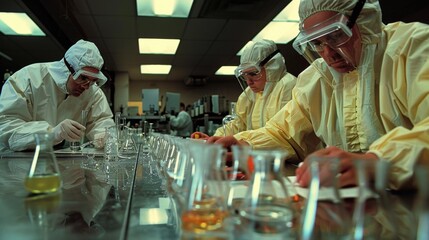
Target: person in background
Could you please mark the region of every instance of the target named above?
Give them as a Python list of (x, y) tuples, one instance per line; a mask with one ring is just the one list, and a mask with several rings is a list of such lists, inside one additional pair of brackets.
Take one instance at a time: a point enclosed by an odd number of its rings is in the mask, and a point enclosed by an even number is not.
[[(61, 144), (64, 140), (71, 141), (79, 141), (84, 134), (100, 149), (103, 145), (105, 127), (114, 125), (113, 116), (106, 97), (100, 88), (108, 79), (101, 71), (104, 61), (98, 49), (94, 43), (80, 39), (66, 51), (65, 55), (60, 61), (31, 64), (19, 70), (10, 76), (3, 87), (0, 97), (0, 151), (21, 151), (35, 148), (34, 133), (51, 131), (54, 136), (54, 145)], [(79, 123), (81, 117), (81, 110), (89, 110), (85, 127)]]
[(170, 119), (170, 124), (171, 128), (177, 131), (177, 135), (183, 137), (189, 137), (190, 135), (193, 131), (193, 122), (191, 117), (187, 111), (186, 112), (186, 107), (184, 103), (182, 101), (180, 104), (180, 111), (177, 116), (171, 116)]
[[(218, 128), (213, 136), (225, 136), (247, 130), (257, 129), (264, 126), (266, 122), (274, 116), (292, 97), (291, 93), (296, 81), (296, 77), (287, 72), (284, 58), (277, 48), (276, 44), (271, 40), (263, 40), (252, 42), (246, 46), (240, 59), (240, 64), (234, 72), (243, 90), (237, 101), (235, 112), (236, 118), (225, 125), (225, 130), (223, 126)], [(196, 132), (191, 135), (192, 138), (206, 138), (209, 136), (200, 132)]]
[[(254, 149), (269, 148), (282, 148), (288, 151), (291, 158), (304, 163), (296, 170), (297, 182), (304, 187), (308, 186), (310, 181), (309, 160), (312, 156), (336, 158), (340, 160), (339, 183), (343, 186), (356, 185), (356, 171), (353, 161), (365, 161), (372, 163), (383, 160), (391, 162), (391, 168), (388, 180), (388, 187), (392, 189), (416, 188), (416, 180), (414, 176), (414, 168), (419, 164), (429, 165), (429, 60), (429, 25), (416, 22), (411, 23), (397, 22), (385, 25), (381, 21), (381, 9), (377, 0), (310, 0), (302, 0), (299, 7), (300, 23), (300, 32), (293, 44), (296, 50), (310, 61), (311, 65), (299, 75), (292, 99), (285, 107), (262, 128), (258, 130), (242, 132), (232, 137), (207, 139), (209, 143), (216, 142), (228, 146), (234, 144), (250, 144)], [(374, 180), (374, 169), (369, 169), (367, 173), (370, 181)]]

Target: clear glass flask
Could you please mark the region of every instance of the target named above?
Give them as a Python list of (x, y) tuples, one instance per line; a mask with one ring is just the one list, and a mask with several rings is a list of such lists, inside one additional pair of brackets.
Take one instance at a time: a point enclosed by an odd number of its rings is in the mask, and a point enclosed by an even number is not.
[(262, 237), (272, 239), (287, 239), (291, 238), (295, 211), (293, 208), (292, 198), (289, 196), (281, 170), (282, 170), (285, 158), (287, 153), (280, 150), (255, 150), (250, 153), (253, 158), (254, 170), (251, 181), (244, 199), (241, 205), (239, 213), (241, 222), (240, 227), (241, 236), (245, 237), (242, 239), (256, 239)]
[[(182, 238), (187, 239), (190, 235), (197, 234), (205, 234), (205, 236), (211, 236), (221, 234), (224, 230), (224, 221), (228, 214), (225, 198), (227, 191), (220, 180), (220, 175), (222, 170), (217, 167), (222, 157), (222, 147), (218, 145), (195, 142), (189, 146), (190, 150), (191, 158), (193, 158), (192, 179), (190, 183), (189, 190), (184, 208), (181, 215), (182, 225)], [(200, 237), (194, 236), (193, 239)]]
[(53, 137), (52, 133), (35, 133), (36, 146), (35, 151), (31, 166), (28, 174), (25, 180), (24, 184), (26, 189), (30, 192), (35, 194), (48, 193), (56, 192), (60, 190), (62, 184), (61, 180), (60, 173), (55, 155), (53, 149)]

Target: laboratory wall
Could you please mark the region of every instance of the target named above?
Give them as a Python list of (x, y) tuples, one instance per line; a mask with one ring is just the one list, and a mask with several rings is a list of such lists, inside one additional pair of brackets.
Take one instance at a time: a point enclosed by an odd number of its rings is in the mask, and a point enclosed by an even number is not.
[(130, 81), (130, 85), (129, 94), (129, 101), (141, 101), (141, 95), (142, 89), (151, 88), (160, 88), (160, 96), (165, 96), (165, 92), (176, 92), (181, 94), (181, 102), (183, 102), (187, 105), (192, 103), (203, 96), (210, 95), (218, 95), (225, 96), (228, 100), (232, 101), (236, 101), (242, 90), (238, 82), (236, 81), (212, 81), (208, 80), (204, 85), (194, 86), (186, 86), (183, 81), (160, 81), (141, 80), (137, 81)]

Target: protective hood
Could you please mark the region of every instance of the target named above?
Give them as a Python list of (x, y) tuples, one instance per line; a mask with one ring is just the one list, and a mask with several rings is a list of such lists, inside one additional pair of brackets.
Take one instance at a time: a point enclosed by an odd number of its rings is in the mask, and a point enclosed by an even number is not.
[(63, 60), (59, 61), (57, 61), (50, 63), (49, 62), (48, 69), (49, 73), (51, 74), (58, 87), (60, 88), (63, 93), (68, 94), (67, 88), (66, 86), (69, 75), (70, 77), (70, 72), (66, 66)]
[[(363, 7), (360, 14), (357, 19), (356, 23), (358, 26), (363, 44), (373, 44), (379, 42), (383, 26), (381, 15), (381, 11), (378, 0), (367, 0)], [(299, 15), (301, 24), (300, 29), (303, 28), (302, 24), (305, 19), (314, 14), (318, 12), (325, 11), (332, 11), (341, 13), (350, 16), (352, 12), (358, 1), (359, 0), (301, 0), (299, 8)]]
[[(323, 77), (329, 81), (334, 80), (330, 83), (335, 88), (338, 95), (337, 100), (337, 111), (339, 116), (343, 116), (342, 102), (349, 99), (342, 99), (341, 93), (344, 86), (343, 81), (357, 72), (356, 77), (360, 78), (361, 100), (362, 98), (361, 107), (363, 125), (367, 126), (365, 133), (369, 143), (373, 142), (383, 134), (378, 129), (382, 129), (380, 120), (376, 114), (375, 105), (375, 86), (379, 80), (376, 76), (380, 73), (375, 72), (374, 65), (377, 64), (377, 60), (383, 53), (378, 46), (384, 44), (383, 37), (383, 33), (384, 25), (381, 20), (381, 11), (378, 0), (367, 0), (364, 5), (356, 21), (356, 24), (359, 30), (362, 46), (362, 50), (359, 63), (356, 70), (350, 73), (338, 73), (324, 62), (319, 61), (320, 64), (312, 64), (323, 75), (327, 76), (326, 70), (329, 70), (331, 77)], [(303, 30), (303, 23), (305, 19), (314, 14), (323, 11), (332, 11), (344, 14), (350, 16), (354, 8), (359, 0), (301, 0), (299, 8), (300, 23)], [(345, 135), (341, 138), (345, 141)]]
[[(277, 50), (276, 44), (271, 40), (264, 39), (255, 42), (251, 42), (244, 50), (241, 56), (240, 61), (240, 66), (249, 65), (255, 65)], [(287, 73), (286, 69), (285, 60), (283, 56), (279, 53), (273, 56), (264, 66), (266, 71), (266, 79), (267, 81), (264, 88), (263, 97), (268, 96), (271, 92), (276, 83)], [(255, 97), (253, 91), (246, 91), (246, 93), (250, 99), (248, 100), (254, 101)]]

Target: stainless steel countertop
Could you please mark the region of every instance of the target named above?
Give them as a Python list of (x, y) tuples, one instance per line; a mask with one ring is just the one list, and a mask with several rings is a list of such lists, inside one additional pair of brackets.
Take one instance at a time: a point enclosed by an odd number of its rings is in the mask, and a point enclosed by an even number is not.
[[(60, 166), (63, 182), (63, 188), (59, 194), (45, 198), (30, 197), (24, 188), (23, 181), (27, 173), (32, 156), (31, 152), (24, 153), (4, 154), (0, 156), (0, 224), (0, 239), (60, 239), (64, 240), (73, 239), (181, 239), (181, 226), (177, 201), (171, 201), (163, 187), (161, 179), (155, 175), (150, 175), (146, 163), (149, 157), (141, 155), (139, 159), (123, 160), (104, 165), (103, 171), (93, 171), (82, 169), (79, 164), (87, 158), (80, 154), (57, 154), (57, 159)], [(389, 206), (381, 206), (377, 199), (370, 201), (366, 207), (366, 230), (376, 235), (376, 239), (416, 239), (417, 223), (417, 215), (415, 207), (415, 193), (392, 193), (387, 193)], [(322, 213), (315, 222), (318, 229), (316, 237), (338, 237), (335, 233), (337, 229), (329, 216), (325, 219)], [(232, 231), (229, 239), (248, 239), (241, 234), (239, 227), (231, 225)], [(345, 201), (349, 216), (353, 214), (353, 200)], [(304, 200), (302, 199), (295, 204), (303, 210)], [(323, 206), (322, 210), (328, 210), (330, 205), (321, 202), (319, 206)], [(293, 168), (286, 171), (286, 175), (293, 175)], [(393, 228), (389, 220), (394, 219), (396, 224)], [(297, 228), (301, 225), (298, 219), (295, 223)], [(96, 158), (101, 162), (102, 155)], [(104, 172), (108, 169), (109, 173)]]

